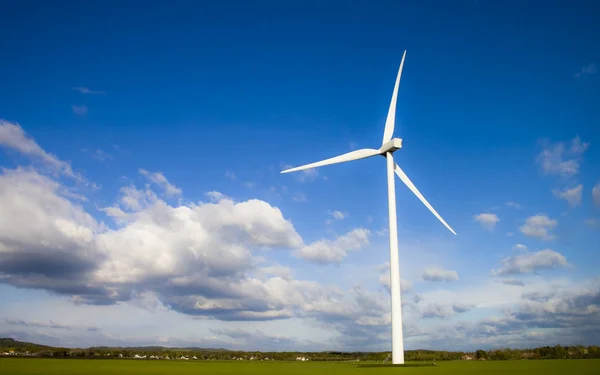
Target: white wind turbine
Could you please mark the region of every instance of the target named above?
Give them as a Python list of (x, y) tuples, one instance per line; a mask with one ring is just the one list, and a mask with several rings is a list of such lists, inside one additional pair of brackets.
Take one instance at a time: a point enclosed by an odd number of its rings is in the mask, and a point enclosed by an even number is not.
[(379, 149), (361, 149), (321, 161), (285, 170), (280, 173), (285, 173), (362, 159), (378, 155), (385, 156), (387, 163), (388, 198), (389, 212), (389, 229), (390, 263), (391, 302), (392, 344), (392, 364), (404, 364), (403, 330), (402, 323), (400, 270), (399, 263), (397, 229), (394, 171), (401, 180), (442, 223), (447, 228), (456, 236), (456, 233), (444, 220), (428, 202), (398, 165), (394, 161), (392, 154), (402, 147), (402, 140), (398, 138), (392, 139), (395, 123), (395, 118), (397, 95), (406, 52), (404, 51), (395, 84), (385, 126), (382, 144)]

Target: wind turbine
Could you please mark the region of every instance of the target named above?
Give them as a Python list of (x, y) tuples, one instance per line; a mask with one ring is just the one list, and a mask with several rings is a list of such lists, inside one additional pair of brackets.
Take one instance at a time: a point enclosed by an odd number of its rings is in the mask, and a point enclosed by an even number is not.
[(335, 157), (282, 171), (281, 173), (286, 173), (357, 160), (379, 155), (385, 156), (387, 164), (388, 199), (389, 213), (389, 232), (390, 266), (392, 338), (392, 364), (404, 364), (404, 357), (400, 274), (398, 247), (395, 188), (394, 171), (400, 179), (442, 223), (446, 227), (456, 236), (456, 233), (444, 220), (423, 196), (403, 171), (394, 161), (392, 154), (402, 147), (402, 140), (398, 138), (392, 138), (395, 124), (395, 118), (397, 95), (402, 71), (406, 54), (406, 49), (402, 58), (397, 76), (385, 125), (382, 146), (378, 149), (362, 149), (349, 152)]

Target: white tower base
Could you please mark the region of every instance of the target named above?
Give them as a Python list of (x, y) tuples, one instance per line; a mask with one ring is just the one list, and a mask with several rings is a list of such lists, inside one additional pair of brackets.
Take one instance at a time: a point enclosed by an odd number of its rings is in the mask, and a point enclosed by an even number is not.
[(398, 245), (396, 207), (395, 184), (394, 167), (395, 165), (391, 151), (385, 154), (387, 165), (388, 195), (389, 215), (389, 234), (390, 256), (390, 280), (391, 302), (392, 347), (392, 364), (404, 364), (403, 328), (402, 322), (401, 290)]

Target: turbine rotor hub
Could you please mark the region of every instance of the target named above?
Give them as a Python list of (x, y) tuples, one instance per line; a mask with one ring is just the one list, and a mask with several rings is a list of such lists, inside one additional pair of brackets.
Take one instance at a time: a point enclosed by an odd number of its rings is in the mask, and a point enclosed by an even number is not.
[(393, 138), (382, 145), (379, 150), (381, 154), (384, 154), (388, 152), (392, 153), (401, 148), (402, 146), (402, 139), (397, 138)]

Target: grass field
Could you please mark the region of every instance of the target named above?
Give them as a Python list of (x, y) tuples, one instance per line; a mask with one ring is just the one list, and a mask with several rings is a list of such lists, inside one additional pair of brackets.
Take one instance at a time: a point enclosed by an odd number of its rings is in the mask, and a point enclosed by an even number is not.
[(432, 374), (442, 375), (451, 374), (536, 374), (550, 375), (555, 374), (600, 375), (600, 360), (532, 360), (528, 361), (438, 362), (436, 367), (429, 366), (417, 367), (392, 367), (375, 364), (362, 364), (346, 362), (257, 362), (221, 361), (202, 362), (127, 360), (102, 360), (11, 358), (0, 358), (0, 374), (5, 375), (36, 374), (50, 375), (55, 374), (67, 375), (84, 374), (117, 374), (121, 375), (134, 374), (152, 375), (157, 374), (175, 374), (179, 375), (194, 374), (226, 375), (233, 374), (287, 374), (292, 375), (305, 374), (328, 375), (343, 374), (382, 375), (394, 373), (427, 375)]

